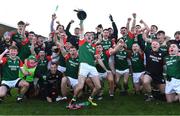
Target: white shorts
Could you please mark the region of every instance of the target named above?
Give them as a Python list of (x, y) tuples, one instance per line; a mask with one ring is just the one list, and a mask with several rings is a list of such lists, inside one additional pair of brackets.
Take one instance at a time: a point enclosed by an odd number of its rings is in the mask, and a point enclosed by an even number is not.
[(78, 83), (78, 79), (75, 79), (71, 77), (68, 77), (69, 81), (70, 81), (70, 85), (74, 88)]
[(107, 78), (107, 72), (103, 72), (105, 73), (99, 73), (99, 79), (102, 80), (106, 78)]
[(116, 72), (122, 75), (126, 73), (129, 73), (129, 69), (126, 69), (121, 71), (116, 69)]
[(176, 93), (180, 94), (180, 79), (178, 79), (172, 78), (170, 82), (168, 81), (166, 81), (165, 92), (165, 94), (169, 94)]
[(22, 79), (18, 78), (16, 80), (8, 81), (2, 80), (1, 85), (6, 85), (10, 88), (15, 88), (18, 81)]
[(93, 66), (90, 65), (86, 63), (80, 63), (79, 72), (79, 76), (88, 77), (93, 77), (98, 76), (98, 74), (97, 69)]
[(133, 83), (139, 83), (140, 79), (140, 77), (143, 76), (141, 75), (145, 73), (143, 72), (139, 72), (137, 73), (133, 73)]
[(58, 65), (58, 71), (62, 72), (63, 73), (66, 71), (66, 67), (61, 67), (63, 66)]

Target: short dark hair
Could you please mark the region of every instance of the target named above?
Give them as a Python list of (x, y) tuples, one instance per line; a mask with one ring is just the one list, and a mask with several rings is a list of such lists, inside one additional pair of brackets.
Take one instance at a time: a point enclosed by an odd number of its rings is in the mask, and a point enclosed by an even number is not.
[(119, 29), (128, 29), (126, 27), (122, 27)]
[(57, 25), (56, 30), (61, 26), (63, 27), (64, 30), (64, 26), (62, 25)]
[(139, 26), (140, 27), (142, 26), (140, 25), (136, 25), (135, 27)]
[(158, 27), (155, 25), (150, 25), (156, 28), (158, 31)]
[(103, 32), (106, 31), (110, 32), (109, 31), (108, 29), (104, 29)]
[(20, 21), (16, 24), (19, 25), (24, 25), (26, 24), (22, 21)]
[(84, 34), (86, 35), (91, 32), (89, 32), (89, 31)]
[(78, 27), (76, 27), (75, 30), (77, 29), (81, 29)]
[(178, 34), (180, 35), (180, 31), (176, 31), (174, 34), (174, 36)]
[(165, 32), (161, 30), (159, 31), (158, 31), (156, 35), (160, 34), (164, 34), (165, 36)]
[(113, 30), (110, 26), (108, 29), (109, 31), (110, 29)]
[(100, 24), (96, 27), (100, 28), (103, 28), (102, 24)]
[(34, 34), (34, 35), (36, 34), (32, 31), (30, 31), (29, 34)]
[(102, 45), (101, 46), (103, 45), (101, 43), (97, 43), (96, 46)]
[(13, 45), (14, 46), (10, 46), (9, 49), (14, 49), (18, 50), (18, 47)]
[(72, 48), (78, 49), (74, 46), (71, 46), (70, 49), (74, 49)]
[(57, 63), (55, 62), (51, 62), (51, 65), (56, 65), (57, 67)]

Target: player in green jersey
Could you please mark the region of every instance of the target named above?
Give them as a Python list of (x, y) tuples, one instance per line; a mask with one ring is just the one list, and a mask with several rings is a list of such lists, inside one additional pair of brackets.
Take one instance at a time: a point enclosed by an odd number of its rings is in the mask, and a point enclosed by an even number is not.
[(141, 51), (139, 45), (136, 43), (135, 42), (132, 46), (132, 51), (131, 55), (130, 59), (131, 58), (132, 74), (134, 86), (136, 92), (139, 92), (140, 90), (140, 85), (141, 79), (144, 73), (145, 68), (144, 63), (144, 55)]
[(61, 52), (65, 58), (66, 64), (66, 68), (65, 75), (62, 79), (61, 86), (62, 97), (63, 96), (61, 100), (66, 100), (67, 98), (67, 91), (69, 86), (69, 88), (72, 87), (74, 91), (77, 86), (78, 82), (78, 78), (79, 64), (79, 60), (78, 53), (75, 47), (73, 46), (72, 46), (69, 51), (69, 53), (66, 52), (64, 48), (65, 47), (61, 47)]
[[(96, 47), (96, 55), (100, 56), (99, 57), (97, 60), (98, 64), (96, 66), (97, 69), (99, 74), (100, 79), (102, 82), (104, 78), (107, 79), (109, 86), (109, 93), (111, 98), (113, 98), (114, 94), (114, 82), (113, 75), (111, 71), (108, 63), (110, 55), (109, 50), (103, 51), (103, 46), (101, 44), (97, 44)], [(100, 63), (99, 59), (102, 60), (102, 63)]]
[(125, 77), (124, 78), (123, 84), (124, 88), (124, 91), (123, 89), (122, 94), (127, 94), (128, 86), (129, 71), (130, 59), (128, 57), (128, 52), (125, 50), (124, 45), (125, 47), (125, 43), (123, 39), (120, 39), (117, 45), (114, 49), (110, 49), (110, 54), (115, 54), (116, 52), (115, 61), (116, 74), (115, 79), (116, 87), (121, 88), (119, 81), (121, 76)]
[[(27, 90), (28, 90), (29, 85), (30, 84), (25, 81), (20, 79), (19, 76), (19, 70), (21, 70), (24, 74), (28, 76), (30, 73), (25, 71), (23, 68), (23, 64), (21, 60), (17, 57), (18, 52), (18, 48), (15, 46), (11, 46), (8, 51), (7, 48), (0, 56), (0, 63), (3, 64), (2, 78), (2, 82), (0, 88), (0, 95), (1, 101), (3, 97), (5, 97), (9, 89), (12, 88), (16, 87), (19, 88), (20, 93), (18, 97), (17, 98), (17, 102), (19, 102), (23, 100), (23, 97)], [(9, 56), (7, 57), (2, 57), (8, 52), (9, 50)]]
[(93, 91), (88, 99), (88, 100), (92, 105), (96, 106), (98, 105), (94, 102), (93, 101), (94, 96), (97, 94), (101, 87), (101, 86), (98, 73), (96, 68), (95, 67), (95, 57), (94, 59), (95, 52), (95, 48), (90, 44), (91, 40), (89, 40), (89, 37), (85, 35), (84, 34), (83, 24), (83, 20), (80, 21), (80, 25), (81, 33), (79, 43), (79, 59), (80, 65), (78, 79), (78, 84), (74, 92), (74, 95), (71, 101), (70, 100), (69, 106), (73, 106), (72, 105), (76, 100), (76, 98), (79, 93), (83, 88), (87, 77), (90, 77), (94, 85)]
[(175, 44), (171, 44), (169, 48), (169, 55), (163, 60), (165, 60), (166, 72), (165, 70), (166, 74), (167, 80), (165, 89), (166, 99), (168, 103), (174, 102), (175, 101), (179, 101), (180, 103), (180, 55), (178, 51), (178, 46)]

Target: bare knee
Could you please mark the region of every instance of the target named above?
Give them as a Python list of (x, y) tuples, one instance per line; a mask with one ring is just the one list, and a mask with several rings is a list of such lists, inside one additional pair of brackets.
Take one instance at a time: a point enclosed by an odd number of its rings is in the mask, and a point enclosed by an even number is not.
[(61, 81), (61, 85), (65, 85), (67, 82), (67, 77), (63, 77)]
[(7, 90), (8, 90), (7, 87), (3, 86), (1, 86), (0, 89), (0, 97), (2, 97), (6, 96)]
[(100, 90), (101, 88), (101, 84), (99, 84), (95, 86), (96, 90)]
[(18, 86), (21, 87), (27, 87), (27, 88), (31, 85), (29, 83), (23, 80), (21, 81), (20, 82)]
[(148, 76), (144, 76), (142, 80), (142, 82), (145, 86), (146, 85), (151, 83), (151, 78)]

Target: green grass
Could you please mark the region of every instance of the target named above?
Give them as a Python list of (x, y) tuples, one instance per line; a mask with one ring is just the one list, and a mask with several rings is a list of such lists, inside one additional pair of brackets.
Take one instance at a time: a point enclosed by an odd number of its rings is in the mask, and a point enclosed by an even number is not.
[(101, 101), (97, 101), (98, 105), (99, 106), (95, 107), (89, 106), (83, 109), (77, 110), (69, 110), (64, 107), (68, 104), (66, 103), (61, 103), (63, 102), (57, 103), (48, 103), (45, 101), (35, 99), (27, 100), (20, 104), (16, 103), (16, 96), (14, 95), (11, 97), (7, 97), (4, 102), (0, 104), (0, 114), (3, 115), (7, 114), (10, 115), (128, 115), (126, 114), (132, 115), (136, 114), (137, 115), (176, 115), (180, 114), (180, 110), (179, 103), (175, 103), (169, 104), (165, 102), (161, 101), (145, 102), (143, 99), (143, 95), (133, 95), (131, 90), (130, 95), (126, 96), (121, 96), (119, 95), (119, 91), (116, 92), (114, 100), (110, 100), (108, 97), (108, 93), (106, 88), (105, 95), (106, 97)]

